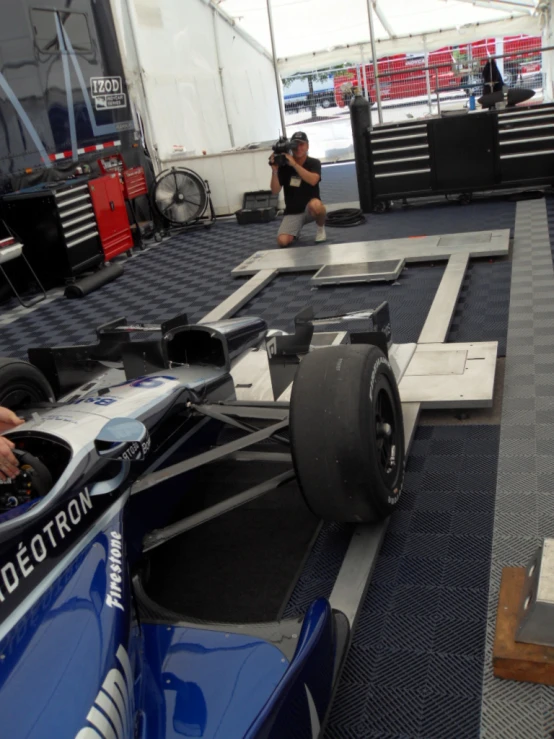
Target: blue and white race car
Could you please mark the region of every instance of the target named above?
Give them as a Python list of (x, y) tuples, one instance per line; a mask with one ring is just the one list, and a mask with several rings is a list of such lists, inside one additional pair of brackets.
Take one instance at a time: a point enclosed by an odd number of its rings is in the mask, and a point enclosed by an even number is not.
[[(403, 479), (404, 445), (401, 408), (395, 375), (386, 356), (391, 338), (387, 306), (366, 313), (369, 331), (346, 335), (346, 343), (329, 347), (313, 329), (317, 323), (309, 309), (297, 317), (294, 335), (272, 330), (258, 317), (191, 325), (183, 315), (158, 326), (130, 325), (123, 319), (101, 326), (95, 345), (29, 349), (29, 361), (0, 359), (0, 404), (18, 411), (26, 422), (7, 434), (19, 459), (21, 474), (0, 484), (0, 735), (14, 739), (175, 739), (183, 737), (281, 739), (320, 736), (350, 639), (348, 619), (324, 598), (316, 599), (301, 618), (266, 624), (201, 623), (160, 607), (147, 595), (148, 552), (177, 536), (296, 478), (307, 506), (322, 519), (354, 522), (377, 521), (387, 516), (398, 502)], [(269, 460), (279, 458), (284, 470), (263, 483), (181, 520), (175, 514), (191, 470), (247, 451)], [(259, 355), (264, 352), (274, 400), (238, 400), (233, 368)], [(269, 438), (281, 448), (279, 453), (252, 451)], [(239, 433), (221, 443), (220, 429), (230, 427)], [(185, 484), (168, 487), (165, 482), (179, 478)]]

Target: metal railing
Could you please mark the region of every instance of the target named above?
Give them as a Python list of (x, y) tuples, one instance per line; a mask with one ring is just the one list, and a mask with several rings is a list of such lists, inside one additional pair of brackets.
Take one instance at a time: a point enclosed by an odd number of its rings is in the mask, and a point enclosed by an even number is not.
[[(381, 94), (381, 115), (379, 115), (373, 67), (368, 60), (292, 76), (282, 82), (287, 127), (302, 128), (308, 132), (316, 155), (330, 162), (353, 157), (352, 146), (347, 145), (351, 138), (349, 115), (349, 101), (356, 87), (371, 101), (375, 126), (378, 118), (385, 123), (397, 122), (440, 114), (450, 107), (472, 107), (474, 102), (483, 92), (483, 71), (485, 63), (492, 58), (497, 61), (506, 87), (532, 88), (536, 92), (533, 102), (540, 102), (544, 84), (545, 55), (553, 53), (554, 47), (513, 48), (505, 53), (489, 55), (485, 44), (474, 54), (474, 59), (461, 55), (438, 64), (424, 64), (424, 55), (413, 55), (379, 60), (378, 80)], [(403, 69), (391, 68), (401, 64)]]
[[(426, 81), (426, 88), (425, 92), (430, 115), (435, 112), (432, 106), (431, 97), (435, 96), (437, 114), (441, 114), (441, 95), (445, 96), (449, 93), (453, 93), (457, 98), (469, 97), (471, 90), (484, 87), (485, 81), (482, 72), (471, 77), (462, 73), (457, 76), (452, 72), (452, 64), (443, 63), (438, 65), (415, 67), (410, 75), (404, 70), (387, 72), (383, 74), (378, 74), (377, 78), (381, 84), (381, 98), (393, 100), (393, 96), (387, 93), (386, 81), (390, 81), (394, 78), (400, 79), (401, 85), (396, 84), (395, 96), (398, 100), (398, 107), (404, 107), (417, 104), (408, 102), (409, 98), (418, 97), (410, 93), (410, 77), (414, 74), (425, 73)], [(533, 61), (528, 66), (538, 67), (538, 69), (526, 71), (521, 70), (525, 65), (520, 65), (519, 69), (514, 69), (511, 63), (508, 73), (501, 71), (504, 87), (529, 87), (536, 90), (542, 90), (544, 81), (541, 61)], [(480, 58), (483, 67), (490, 60), (504, 60), (513, 61), (520, 58), (524, 60), (534, 56), (541, 56), (546, 52), (554, 52), (554, 46), (547, 46), (534, 49), (495, 55)], [(489, 82), (492, 87), (495, 83), (492, 73)], [(417, 91), (423, 97), (420, 80)], [(452, 84), (443, 84), (449, 80)], [(386, 89), (383, 97), (383, 88)]]

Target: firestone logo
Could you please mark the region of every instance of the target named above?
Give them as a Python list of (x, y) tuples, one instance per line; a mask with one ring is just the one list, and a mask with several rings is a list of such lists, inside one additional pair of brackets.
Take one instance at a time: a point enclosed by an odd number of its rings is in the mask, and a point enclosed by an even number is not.
[(109, 586), (105, 602), (108, 607), (115, 608), (124, 611), (124, 606), (122, 602), (123, 588), (123, 580), (124, 570), (122, 565), (123, 561), (122, 550), (122, 535), (115, 531), (110, 532), (108, 565), (108, 576)]

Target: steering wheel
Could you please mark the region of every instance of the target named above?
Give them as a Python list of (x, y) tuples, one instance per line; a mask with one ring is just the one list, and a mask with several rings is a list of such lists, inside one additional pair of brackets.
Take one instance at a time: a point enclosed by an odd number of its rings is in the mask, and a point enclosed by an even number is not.
[(16, 449), (12, 453), (18, 458), (20, 473), (16, 478), (0, 482), (0, 513), (14, 508), (35, 498), (44, 497), (50, 490), (53, 483), (51, 474), (47, 467), (36, 457), (28, 452)]

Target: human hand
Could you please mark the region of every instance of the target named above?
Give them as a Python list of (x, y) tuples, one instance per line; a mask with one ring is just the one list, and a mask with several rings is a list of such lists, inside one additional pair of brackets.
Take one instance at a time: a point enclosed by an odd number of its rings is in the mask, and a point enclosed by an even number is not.
[(15, 447), (14, 443), (5, 437), (0, 437), (0, 480), (4, 481), (10, 478), (16, 477), (20, 471), (18, 468), (19, 463), (11, 451)]
[(269, 162), (273, 172), (277, 172), (279, 168), (277, 164), (275, 164), (274, 159), (274, 155), (273, 152), (269, 158)]
[(7, 408), (0, 406), (0, 433), (10, 430), (25, 423), (24, 419), (19, 418), (15, 413)]
[(289, 154), (285, 154), (284, 156), (286, 157), (288, 164), (294, 168), (296, 168), (297, 164), (293, 156)]

